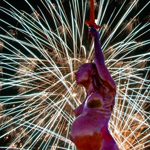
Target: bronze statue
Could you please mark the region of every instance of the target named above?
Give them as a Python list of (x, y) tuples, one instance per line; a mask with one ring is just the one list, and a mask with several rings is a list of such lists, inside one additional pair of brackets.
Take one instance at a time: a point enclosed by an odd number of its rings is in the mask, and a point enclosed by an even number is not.
[(116, 91), (116, 86), (114, 81), (110, 74), (105, 65), (104, 58), (99, 41), (99, 35), (97, 31), (94, 27), (90, 25), (90, 33), (93, 38), (94, 36), (95, 55), (94, 59), (94, 63), (86, 63), (80, 66), (79, 70), (75, 73), (76, 83), (84, 87), (86, 90), (87, 95), (85, 99), (81, 105), (76, 109), (74, 111), (75, 116), (77, 117), (73, 123), (70, 138), (75, 145), (78, 150), (119, 150), (114, 140), (108, 130), (108, 122), (113, 109), (115, 99)]

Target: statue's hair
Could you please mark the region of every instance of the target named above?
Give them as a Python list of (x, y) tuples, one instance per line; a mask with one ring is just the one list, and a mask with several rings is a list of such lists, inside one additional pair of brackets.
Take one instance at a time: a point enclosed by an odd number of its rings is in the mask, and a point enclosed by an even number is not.
[(88, 66), (91, 71), (93, 69), (97, 71), (97, 69), (95, 63), (83, 63), (85, 64), (80, 65), (84, 67), (85, 65), (85, 67)]
[(85, 67), (88, 66), (91, 73), (94, 69), (95, 73), (95, 74), (90, 76), (94, 77), (93, 78), (93, 82), (94, 86), (99, 87), (102, 85), (102, 82), (97, 70), (96, 64), (94, 63), (83, 63), (85, 64), (80, 65), (84, 67), (85, 65)]

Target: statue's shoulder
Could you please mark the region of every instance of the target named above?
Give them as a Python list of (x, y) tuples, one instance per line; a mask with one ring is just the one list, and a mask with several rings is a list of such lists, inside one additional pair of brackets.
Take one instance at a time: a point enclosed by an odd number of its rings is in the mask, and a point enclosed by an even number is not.
[(104, 94), (102, 95), (116, 95), (116, 90), (113, 90), (108, 87), (109, 86), (104, 85), (100, 88), (99, 92), (102, 93)]

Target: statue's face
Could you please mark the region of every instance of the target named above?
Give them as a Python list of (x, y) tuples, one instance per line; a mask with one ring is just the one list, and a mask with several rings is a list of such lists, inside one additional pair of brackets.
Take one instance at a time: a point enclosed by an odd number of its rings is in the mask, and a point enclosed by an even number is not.
[(77, 84), (81, 84), (82, 86), (82, 83), (88, 82), (88, 81), (90, 77), (90, 72), (89, 65), (87, 65), (83, 64), (78, 70), (75, 74), (76, 82)]

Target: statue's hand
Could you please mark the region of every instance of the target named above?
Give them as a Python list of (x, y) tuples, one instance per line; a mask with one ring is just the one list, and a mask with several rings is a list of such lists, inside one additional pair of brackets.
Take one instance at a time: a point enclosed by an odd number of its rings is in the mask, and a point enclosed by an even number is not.
[(90, 33), (92, 37), (97, 38), (99, 38), (99, 34), (97, 30), (95, 28), (95, 26), (94, 28), (91, 24), (89, 27), (89, 33)]

